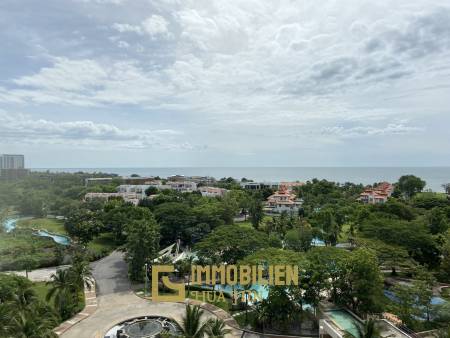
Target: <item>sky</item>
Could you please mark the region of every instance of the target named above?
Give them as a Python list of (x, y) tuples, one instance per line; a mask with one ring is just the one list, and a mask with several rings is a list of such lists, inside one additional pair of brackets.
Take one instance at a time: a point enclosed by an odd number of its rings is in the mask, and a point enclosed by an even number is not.
[(450, 166), (450, 3), (446, 0), (371, 1), (359, 0), (320, 1), (312, 0), (219, 0), (1, 0), (0, 5), (0, 153), (25, 153), (28, 168), (51, 168), (205, 166)]

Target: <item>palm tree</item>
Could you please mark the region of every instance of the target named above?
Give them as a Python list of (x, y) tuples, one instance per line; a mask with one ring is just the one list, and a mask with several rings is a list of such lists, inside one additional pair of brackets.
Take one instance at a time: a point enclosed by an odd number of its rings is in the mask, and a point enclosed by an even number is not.
[(206, 330), (206, 334), (211, 338), (224, 338), (225, 335), (231, 333), (231, 330), (226, 328), (224, 321), (218, 318), (214, 319), (212, 319), (208, 320)]
[(14, 318), (13, 331), (14, 329), (13, 336), (9, 337), (20, 338), (55, 338), (58, 336), (53, 332), (53, 328), (57, 326), (57, 321), (51, 316), (41, 316), (34, 312), (34, 309), (26, 312), (19, 312), (17, 316)]
[(70, 277), (73, 283), (77, 288), (78, 290), (82, 290), (85, 285), (89, 290), (92, 286), (92, 271), (90, 265), (85, 261), (76, 261), (69, 270)]
[(372, 319), (368, 319), (362, 326), (356, 325), (355, 326), (356, 328), (358, 333), (356, 337), (353, 334), (348, 331), (345, 332), (344, 337), (345, 338), (377, 338), (381, 337), (378, 329), (376, 326), (376, 321)]
[(64, 270), (60, 269), (56, 271), (56, 274), (51, 274), (51, 281), (46, 283), (52, 285), (48, 292), (46, 296), (46, 300), (48, 301), (53, 298), (54, 302), (55, 309), (58, 309), (60, 316), (64, 319), (68, 318), (72, 315), (72, 310), (76, 303), (74, 299), (77, 294), (77, 287), (74, 283), (69, 269)]
[(28, 281), (20, 279), (17, 279), (17, 288), (12, 297), (15, 304), (19, 309), (23, 310), (25, 309), (36, 300), (36, 294), (34, 290), (30, 288)]
[(4, 304), (0, 304), (0, 337), (8, 337), (8, 333), (9, 335), (13, 330), (14, 326), (13, 325), (13, 320), (14, 316), (13, 311), (14, 305), (11, 303), (2, 303)]
[(186, 338), (203, 338), (207, 327), (207, 322), (201, 323), (201, 318), (204, 312), (199, 306), (186, 305), (186, 313), (182, 320), (182, 327), (181, 325), (182, 332), (182, 336)]

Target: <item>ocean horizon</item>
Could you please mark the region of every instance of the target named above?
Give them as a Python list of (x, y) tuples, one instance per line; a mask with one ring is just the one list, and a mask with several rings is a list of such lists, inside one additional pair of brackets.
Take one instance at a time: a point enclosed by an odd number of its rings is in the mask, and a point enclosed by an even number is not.
[(73, 173), (79, 171), (92, 173), (99, 172), (128, 176), (134, 174), (142, 176), (155, 176), (166, 177), (174, 175), (197, 176), (209, 176), (219, 179), (223, 177), (232, 177), (239, 180), (245, 178), (257, 181), (273, 182), (286, 181), (307, 181), (314, 178), (321, 179), (343, 183), (349, 182), (366, 185), (381, 181), (396, 182), (400, 176), (410, 174), (418, 176), (427, 182), (426, 189), (438, 192), (444, 192), (442, 185), (450, 182), (450, 167), (105, 167), (99, 168), (30, 168), (34, 171), (66, 172)]

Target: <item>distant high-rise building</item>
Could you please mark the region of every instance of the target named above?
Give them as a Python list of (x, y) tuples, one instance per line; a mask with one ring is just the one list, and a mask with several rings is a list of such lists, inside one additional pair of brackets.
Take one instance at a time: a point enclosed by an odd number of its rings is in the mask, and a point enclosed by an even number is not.
[(28, 175), (29, 171), (25, 167), (24, 155), (20, 155), (2, 154), (0, 157), (0, 178), (9, 180), (21, 178)]
[(24, 155), (23, 155), (2, 154), (1, 156), (0, 154), (0, 169), (24, 169), (25, 167)]

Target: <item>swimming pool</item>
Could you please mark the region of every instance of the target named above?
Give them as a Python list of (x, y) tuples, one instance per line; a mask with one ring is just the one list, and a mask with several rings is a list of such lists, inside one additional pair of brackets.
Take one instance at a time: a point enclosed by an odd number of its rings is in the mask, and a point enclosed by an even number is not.
[(70, 240), (68, 237), (60, 235), (52, 234), (46, 231), (42, 230), (39, 230), (33, 234), (42, 237), (49, 237), (53, 239), (56, 243), (63, 245), (68, 245), (70, 244)]
[[(44, 230), (39, 230), (32, 233), (34, 234), (34, 235), (42, 237), (47, 237), (51, 238), (57, 243), (63, 245), (69, 245), (70, 243), (70, 238), (66, 236), (54, 234), (48, 232)], [(7, 233), (10, 232), (16, 228), (17, 222), (20, 219), (15, 219), (11, 218), (6, 220), (5, 220), (2, 225)]]
[(348, 312), (344, 310), (331, 310), (326, 312), (326, 313), (331, 319), (342, 331), (346, 331), (353, 335), (354, 337), (359, 338), (359, 330), (358, 332), (359, 321)]

